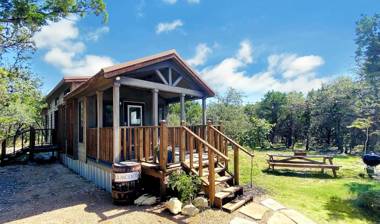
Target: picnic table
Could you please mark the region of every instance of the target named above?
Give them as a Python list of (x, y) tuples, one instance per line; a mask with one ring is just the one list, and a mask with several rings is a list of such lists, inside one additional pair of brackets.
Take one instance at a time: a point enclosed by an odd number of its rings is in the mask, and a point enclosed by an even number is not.
[(269, 158), (267, 162), (268, 162), (269, 168), (270, 169), (274, 170), (275, 167), (282, 167), (305, 168), (320, 168), (323, 174), (325, 169), (331, 169), (333, 173), (334, 177), (338, 177), (336, 172), (341, 167), (333, 164), (334, 157), (331, 155), (310, 155), (295, 153), (294, 155), (284, 154), (267, 154)]

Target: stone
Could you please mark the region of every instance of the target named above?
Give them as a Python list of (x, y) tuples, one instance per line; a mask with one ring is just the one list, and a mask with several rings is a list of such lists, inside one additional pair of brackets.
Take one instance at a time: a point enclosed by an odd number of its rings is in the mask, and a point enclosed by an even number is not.
[(195, 205), (190, 204), (188, 205), (187, 205), (183, 207), (181, 212), (183, 215), (192, 216), (193, 216), (199, 213), (199, 209), (194, 206)]
[(239, 212), (252, 218), (256, 220), (261, 220), (266, 212), (271, 210), (259, 204), (252, 202), (245, 206), (240, 209)]
[(156, 203), (157, 201), (157, 197), (147, 194), (145, 194), (141, 196), (134, 201), (134, 204), (137, 205), (152, 205)]
[(279, 212), (275, 212), (273, 215), (268, 218), (267, 223), (268, 224), (297, 224), (285, 215)]
[(182, 202), (177, 199), (179, 198), (170, 198), (170, 200), (165, 203), (165, 206), (171, 213), (176, 215), (177, 214), (180, 212), (181, 212), (182, 206)]
[(291, 219), (298, 224), (315, 224), (315, 222), (310, 219), (302, 214), (292, 209), (283, 209), (285, 210), (281, 210), (281, 214), (282, 213), (287, 216), (287, 217)]
[(198, 197), (196, 198), (195, 198), (192, 202), (195, 207), (199, 209), (203, 209), (207, 207), (208, 207), (208, 200), (206, 198), (202, 197)]
[(266, 199), (262, 201), (261, 200), (261, 204), (268, 208), (269, 208), (275, 211), (282, 209), (286, 208), (285, 207), (273, 199), (269, 198), (267, 199)]
[(230, 222), (230, 224), (256, 224), (256, 222), (254, 221), (249, 220), (239, 217), (234, 217)]

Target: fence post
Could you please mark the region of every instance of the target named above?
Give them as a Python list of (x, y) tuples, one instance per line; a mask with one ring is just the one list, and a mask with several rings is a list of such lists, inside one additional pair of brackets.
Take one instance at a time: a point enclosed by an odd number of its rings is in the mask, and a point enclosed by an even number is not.
[(180, 136), (180, 152), (179, 154), (180, 158), (180, 162), (184, 162), (185, 160), (186, 143), (186, 134), (182, 127), (182, 126), (186, 126), (186, 122), (185, 121), (181, 121)]
[(5, 138), (2, 142), (1, 147), (1, 165), (3, 165), (6, 154), (6, 140)]
[(235, 185), (239, 185), (239, 148), (235, 145), (233, 146), (234, 150), (234, 175)]
[(30, 131), (29, 144), (29, 159), (32, 160), (33, 158), (33, 153), (35, 146), (35, 136), (36, 138), (35, 133), (36, 135), (34, 127), (30, 127)]
[(159, 162), (161, 170), (166, 171), (166, 169), (168, 153), (167, 149), (168, 145), (168, 132), (167, 125), (165, 120), (162, 120), (160, 123), (161, 126), (160, 131), (160, 151)]
[[(209, 196), (210, 206), (212, 206), (214, 205), (215, 193), (215, 171), (214, 154), (212, 150), (213, 149), (208, 149), (208, 162), (209, 162), (208, 166), (209, 174), (208, 178), (209, 184), (209, 193), (208, 191)], [(208, 139), (211, 139), (212, 131), (211, 133), (211, 128), (210, 128), (212, 124), (211, 121), (208, 121), (207, 123), (207, 127)]]

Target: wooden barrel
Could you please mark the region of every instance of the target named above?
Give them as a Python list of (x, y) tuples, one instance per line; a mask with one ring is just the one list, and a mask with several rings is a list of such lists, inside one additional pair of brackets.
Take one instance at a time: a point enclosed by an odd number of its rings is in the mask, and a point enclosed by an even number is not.
[(129, 161), (122, 161), (124, 162), (114, 163), (112, 167), (113, 171), (112, 180), (112, 198), (114, 204), (132, 204), (135, 199), (137, 198), (140, 188), (141, 168), (141, 164), (137, 162)]

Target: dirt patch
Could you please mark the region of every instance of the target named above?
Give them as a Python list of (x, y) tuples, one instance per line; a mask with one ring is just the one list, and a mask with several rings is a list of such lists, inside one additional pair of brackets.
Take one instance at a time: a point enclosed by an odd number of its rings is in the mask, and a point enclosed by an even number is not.
[(19, 165), (0, 167), (0, 223), (84, 223), (95, 223), (99, 222), (104, 223), (216, 223), (220, 224), (229, 223), (234, 214), (229, 214), (220, 210), (207, 210), (194, 217), (188, 218), (181, 215), (173, 216), (164, 210), (163, 204), (152, 207), (122, 206), (116, 206), (112, 204), (111, 198), (110, 194), (98, 188), (92, 183), (77, 175), (59, 163), (41, 165), (35, 164)]

